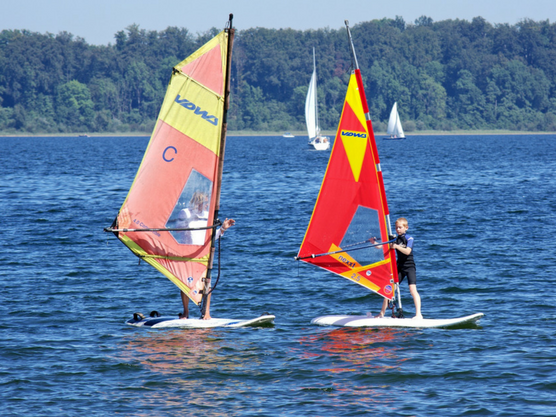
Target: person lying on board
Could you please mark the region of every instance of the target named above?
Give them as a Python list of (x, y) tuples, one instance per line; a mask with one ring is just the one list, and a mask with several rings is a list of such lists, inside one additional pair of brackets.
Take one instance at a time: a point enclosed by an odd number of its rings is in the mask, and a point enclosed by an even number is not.
[[(408, 226), (408, 221), (404, 218), (398, 218), (395, 223), (397, 235), (396, 241), (389, 246), (396, 250), (398, 275), (399, 279), (399, 284), (401, 284), (404, 278), (408, 278), (409, 289), (414, 301), (415, 309), (415, 314), (414, 319), (422, 319), (421, 308), (421, 299), (416, 287), (416, 268), (413, 256), (413, 237), (407, 234)], [(388, 304), (388, 300), (384, 299), (381, 311), (377, 318), (384, 317)]]
[[(178, 314), (180, 319), (185, 319), (189, 318), (189, 297), (181, 290), (180, 293), (184, 309), (183, 313)], [(221, 227), (217, 230), (215, 238), (216, 240), (220, 238), (226, 230), (235, 224), (235, 219), (225, 219)], [(205, 321), (211, 319), (210, 312), (210, 304), (211, 294), (207, 295), (205, 315), (202, 317)], [(209, 284), (209, 290), (210, 288), (210, 282)]]

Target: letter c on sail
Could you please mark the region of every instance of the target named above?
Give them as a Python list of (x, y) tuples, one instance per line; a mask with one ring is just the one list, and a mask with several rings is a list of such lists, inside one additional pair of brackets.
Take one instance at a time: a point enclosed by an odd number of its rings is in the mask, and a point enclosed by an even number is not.
[(169, 160), (166, 156), (167, 151), (170, 149), (172, 149), (173, 150), (175, 154), (177, 154), (177, 150), (176, 148), (172, 146), (168, 146), (164, 151), (162, 157), (163, 155), (163, 159), (167, 162), (171, 162), (175, 159), (173, 157), (170, 159)]

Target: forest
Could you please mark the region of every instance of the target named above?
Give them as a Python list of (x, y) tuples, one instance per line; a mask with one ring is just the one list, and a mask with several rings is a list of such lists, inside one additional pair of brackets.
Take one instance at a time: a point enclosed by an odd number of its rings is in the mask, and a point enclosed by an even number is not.
[[(516, 24), (490, 24), (479, 16), (471, 20), (448, 20), (436, 22), (424, 16), (409, 24), (398, 16), (394, 19), (373, 20), (354, 25), (351, 29), (375, 131), (384, 131), (391, 107), (397, 101), (405, 132), (474, 130), (556, 131), (556, 25), (546, 21), (523, 20)], [(116, 33), (112, 45), (90, 45), (83, 39), (66, 32), (41, 34), (24, 30), (3, 30), (0, 34), (0, 134), (149, 133), (153, 129), (173, 66), (190, 54), (223, 28), (215, 28), (194, 36), (186, 28), (170, 27), (162, 31), (148, 31), (134, 24)], [(304, 103), (313, 64), (312, 52), (315, 47), (318, 78), (319, 116), (323, 130), (336, 130), (352, 64), (346, 30), (328, 28), (300, 31), (291, 29), (237, 28), (232, 63), (231, 105), (228, 119), (230, 131), (276, 132), (305, 130)]]

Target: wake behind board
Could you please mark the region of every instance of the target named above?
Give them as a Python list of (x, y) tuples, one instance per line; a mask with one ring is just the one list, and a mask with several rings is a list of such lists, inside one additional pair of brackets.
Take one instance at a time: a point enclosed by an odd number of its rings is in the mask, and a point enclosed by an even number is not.
[(312, 320), (311, 323), (323, 326), (358, 327), (393, 328), (447, 328), (469, 324), (476, 324), (480, 318), (484, 317), (484, 313), (477, 313), (463, 317), (448, 319), (432, 319), (394, 318), (390, 317), (378, 318), (366, 316), (346, 315), (335, 315), (318, 317)]
[(213, 318), (209, 320), (197, 319), (198, 318), (180, 319), (173, 316), (147, 317), (135, 313), (133, 318), (127, 321), (127, 324), (137, 327), (164, 328), (182, 328), (197, 329), (223, 327), (230, 328), (268, 326), (273, 324), (275, 317), (274, 315), (264, 314), (257, 318), (245, 320), (218, 318)]

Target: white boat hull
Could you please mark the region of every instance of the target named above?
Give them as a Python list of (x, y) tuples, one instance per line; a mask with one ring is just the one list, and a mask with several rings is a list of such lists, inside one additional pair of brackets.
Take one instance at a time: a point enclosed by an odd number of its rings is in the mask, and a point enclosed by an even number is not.
[(355, 327), (381, 327), (414, 328), (446, 328), (466, 324), (477, 323), (480, 318), (484, 317), (484, 313), (476, 313), (471, 315), (457, 318), (447, 319), (433, 319), (393, 318), (391, 317), (377, 318), (370, 316), (340, 315), (321, 316), (312, 320), (313, 324), (324, 326)]
[(330, 147), (330, 140), (326, 137), (319, 137), (317, 141), (317, 138), (316, 138), (309, 142), (309, 146), (313, 146), (315, 150), (324, 151), (324, 150), (328, 150)]

